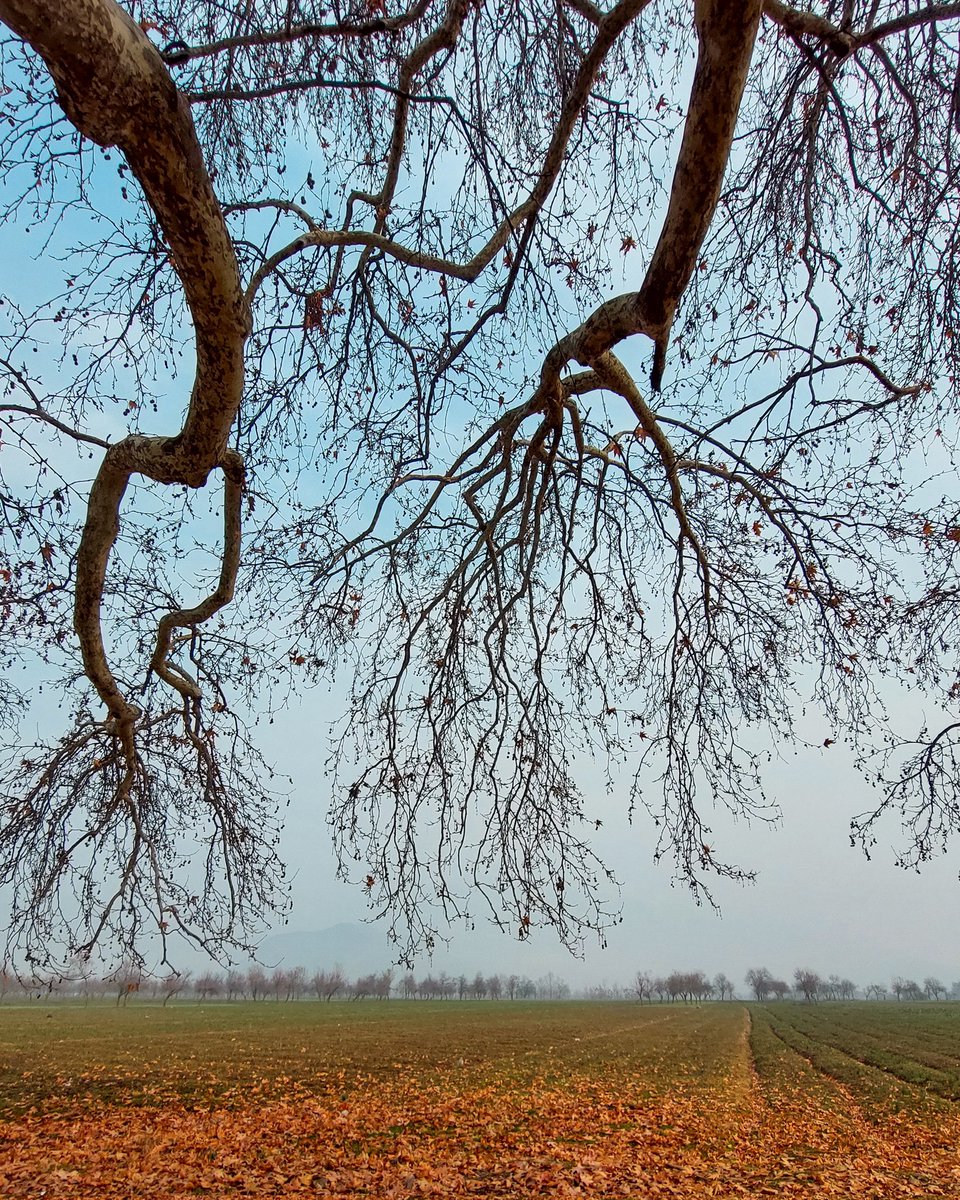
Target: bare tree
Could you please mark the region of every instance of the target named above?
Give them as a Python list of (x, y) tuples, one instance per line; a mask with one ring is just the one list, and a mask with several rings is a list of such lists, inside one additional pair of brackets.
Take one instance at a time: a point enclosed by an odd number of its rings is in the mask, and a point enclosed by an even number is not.
[(286, 989), (286, 999), (295, 1001), (300, 999), (307, 986), (307, 980), (306, 969), (300, 965), (290, 968), (287, 974)]
[[(142, 972), (138, 964), (129, 962), (122, 962), (109, 978), (117, 994), (116, 1006), (126, 1006), (131, 996), (139, 993), (143, 980)], [(48, 980), (47, 990), (50, 991), (50, 984)]]
[[(94, 967), (89, 958), (80, 955), (73, 958), (66, 963), (67, 968), (64, 975), (64, 980), (70, 984), (75, 994), (83, 998), (85, 1004), (89, 1003), (91, 996), (100, 986)], [(0, 982), (0, 1001), (2, 1001), (3, 987)]]
[(252, 964), (247, 970), (247, 983), (251, 1000), (255, 1002), (266, 997), (270, 988), (270, 979), (263, 967), (258, 964)]
[(864, 991), (864, 995), (866, 999), (882, 1000), (887, 998), (888, 990), (885, 985), (874, 983), (867, 986)]
[(947, 989), (944, 984), (939, 978), (930, 976), (924, 979), (923, 984), (923, 992), (928, 999), (936, 1001), (937, 1000), (946, 999), (947, 993)]
[(652, 1001), (654, 987), (652, 978), (648, 972), (639, 971), (635, 976), (633, 989), (637, 998), (641, 1003), (645, 1000)]
[(208, 970), (197, 976), (193, 981), (192, 988), (199, 1004), (222, 993), (224, 985), (224, 980), (221, 974), (215, 971)]
[(718, 999), (722, 1001), (735, 999), (735, 987), (732, 981), (721, 971), (715, 977), (713, 981), (713, 989)]
[(920, 1001), (925, 998), (925, 994), (921, 987), (913, 980), (907, 979), (902, 982), (902, 998), (909, 1001)]
[(317, 994), (318, 998), (330, 1002), (335, 995), (346, 987), (347, 981), (342, 968), (337, 964), (332, 970), (318, 970), (313, 976), (311, 982), (313, 987)]
[(168, 1003), (183, 991), (190, 981), (190, 971), (180, 972), (170, 971), (159, 981), (159, 988), (162, 999), (162, 1006), (166, 1007)]
[(809, 1003), (815, 1002), (823, 995), (824, 982), (818, 973), (806, 968), (797, 968), (794, 973), (794, 983), (795, 991)]
[(227, 998), (231, 1001), (238, 997), (242, 999), (246, 999), (247, 983), (247, 977), (244, 972), (236, 969), (231, 969), (227, 971), (225, 983)]
[(673, 971), (664, 982), (664, 990), (671, 1000), (676, 1001), (680, 997), (687, 1003), (701, 1002), (709, 996), (714, 989), (703, 971)]
[(536, 999), (538, 994), (537, 984), (527, 976), (523, 976), (519, 979), (517, 987), (516, 998), (522, 1000), (529, 1000)]
[(712, 877), (747, 873), (712, 841), (698, 803), (704, 793), (739, 816), (769, 817), (751, 725), (789, 740), (803, 680), (833, 740), (849, 738), (881, 788), (878, 808), (854, 818), (853, 835), (869, 848), (888, 811), (905, 826), (904, 863), (925, 861), (956, 831), (959, 721), (886, 742), (872, 689), (882, 674), (906, 678), (956, 712), (955, 633), (960, 510), (920, 473), (927, 455), (952, 479), (957, 366), (957, 5), (829, 0), (818, 14), (774, 0), (534, 0), (519, 6), (432, 0), (327, 8), (312, 0), (233, 5), (205, 0), (2, 0), (2, 215), (12, 236), (45, 246), (39, 306), (33, 272), (11, 273), (0, 314), (3, 440), (0, 666), (38, 660), (74, 715), (63, 735), (23, 747), (16, 690), (0, 690), (10, 726), (0, 802), (0, 882), (13, 898), (10, 951), (43, 964), (112, 938), (119, 960), (179, 934), (215, 954), (250, 944), (285, 888), (276, 853), (276, 789), (247, 732), (243, 714), (344, 667), (353, 681), (334, 753), (333, 839), (377, 911), (392, 914), (401, 949), (433, 944), (438, 925), (478, 901), (521, 936), (546, 923), (570, 943), (611, 916), (575, 762), (580, 754), (637, 764), (634, 800), (652, 813), (679, 876), (704, 895)]
[(841, 981), (839, 976), (835, 974), (831, 974), (825, 980), (821, 980), (820, 987), (820, 996), (826, 1000), (836, 1000), (840, 999), (840, 989)]
[(772, 979), (769, 983), (769, 992), (778, 1000), (783, 1000), (790, 992), (790, 986), (785, 980)]
[(773, 977), (770, 971), (765, 968), (750, 968), (745, 977), (745, 981), (750, 987), (756, 1001), (763, 1003), (770, 992), (773, 981)]
[(897, 976), (892, 980), (891, 989), (897, 1000), (917, 1001), (922, 1000), (926, 997), (926, 993), (915, 980)]
[(288, 996), (288, 989), (289, 973), (287, 969), (277, 965), (270, 973), (269, 978), (269, 986), (277, 1003)]

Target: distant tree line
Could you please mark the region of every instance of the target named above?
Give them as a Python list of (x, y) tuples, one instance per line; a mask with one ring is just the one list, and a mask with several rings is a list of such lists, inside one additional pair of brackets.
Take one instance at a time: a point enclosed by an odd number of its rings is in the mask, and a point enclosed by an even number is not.
[[(135, 996), (168, 1004), (171, 1000), (285, 1002), (311, 999), (323, 1002), (354, 1000), (480, 1000), (484, 1001), (563, 1000), (575, 996), (567, 982), (550, 972), (535, 979), (519, 974), (465, 974), (397, 972), (389, 968), (350, 979), (340, 966), (310, 972), (303, 966), (269, 968), (259, 964), (225, 970), (171, 972), (161, 976), (148, 976), (135, 966), (124, 966), (106, 976), (97, 976), (90, 965), (78, 961), (65, 978), (30, 976), (0, 966), (0, 1000), (61, 997), (103, 1000), (112, 996), (120, 1006)], [(809, 1002), (863, 999), (909, 1001), (960, 1000), (960, 980), (949, 987), (932, 975), (919, 982), (896, 975), (889, 986), (873, 983), (860, 987), (850, 979), (833, 974), (824, 977), (809, 968), (796, 968), (792, 984), (776, 977), (765, 967), (748, 969), (744, 978), (748, 997), (762, 1003), (792, 999)], [(694, 1004), (737, 999), (735, 983), (722, 971), (710, 979), (703, 970), (677, 970), (662, 976), (639, 970), (629, 985), (601, 983), (582, 989), (577, 998), (600, 1001), (622, 1000)]]
[[(851, 1000), (859, 998), (870, 1000), (883, 1000), (892, 995), (898, 1000), (935, 1000), (960, 999), (960, 980), (949, 988), (937, 977), (927, 976), (921, 986), (916, 981), (897, 976), (893, 979), (889, 988), (882, 983), (871, 983), (860, 988), (851, 979), (832, 974), (825, 978), (809, 968), (798, 968), (794, 971), (792, 994), (794, 998), (809, 1002)], [(751, 968), (744, 977), (753, 999), (762, 1002), (772, 999), (781, 1000), (791, 994), (791, 987), (785, 982), (777, 979), (765, 968)]]
[(267, 968), (257, 963), (243, 969), (170, 972), (162, 976), (147, 976), (137, 967), (122, 967), (106, 976), (98, 976), (83, 964), (79, 964), (66, 978), (26, 976), (4, 968), (0, 969), (0, 1001), (7, 997), (40, 999), (59, 996), (101, 1000), (115, 996), (117, 1005), (126, 1004), (132, 996), (159, 1000), (165, 1005), (174, 999), (192, 998), (198, 1002), (238, 1000), (287, 1002), (311, 999), (327, 1002), (335, 1000), (386, 1000), (392, 998), (407, 1000), (546, 1000), (569, 999), (572, 994), (568, 983), (550, 972), (536, 979), (517, 974), (450, 975), (443, 971), (418, 977), (412, 971), (400, 976), (391, 968), (350, 979), (340, 966), (310, 972), (302, 966)]
[(638, 972), (634, 981), (634, 991), (636, 998), (642, 1002), (656, 999), (660, 1001), (699, 1003), (711, 998), (724, 999), (733, 998), (734, 990), (731, 982), (724, 973), (718, 974), (712, 982), (703, 971), (675, 971), (666, 976), (653, 976), (647, 972)]
[[(833, 974), (825, 977), (807, 967), (794, 970), (792, 984), (776, 977), (765, 967), (749, 969), (744, 978), (748, 997), (762, 1003), (790, 998), (807, 1002), (856, 1000), (883, 1000), (893, 996), (897, 1001), (960, 1000), (960, 980), (948, 987), (938, 978), (931, 976), (924, 979), (922, 985), (900, 976), (895, 977), (889, 987), (879, 983), (872, 983), (860, 988), (853, 980)], [(722, 972), (710, 980), (702, 970), (676, 971), (664, 976), (655, 976), (646, 971), (638, 971), (629, 990), (605, 987), (586, 990), (586, 998), (613, 999), (630, 995), (641, 1002), (700, 1003), (709, 1000), (723, 1001), (737, 998), (734, 983)]]

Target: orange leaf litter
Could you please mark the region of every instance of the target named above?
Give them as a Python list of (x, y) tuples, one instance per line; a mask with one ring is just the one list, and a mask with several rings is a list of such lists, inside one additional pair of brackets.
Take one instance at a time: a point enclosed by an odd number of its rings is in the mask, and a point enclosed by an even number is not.
[(848, 1112), (822, 1110), (800, 1093), (765, 1091), (753, 1077), (710, 1090), (679, 1080), (672, 1095), (654, 1099), (630, 1092), (621, 1079), (611, 1088), (591, 1077), (560, 1088), (542, 1082), (523, 1089), (502, 1085), (458, 1089), (455, 1082), (415, 1087), (371, 1079), (343, 1101), (322, 1100), (302, 1086), (228, 1094), (212, 1109), (170, 1104), (154, 1108), (93, 1106), (68, 1113), (38, 1113), (0, 1123), (0, 1197), (54, 1200), (213, 1196), (414, 1197), (621, 1197), (824, 1196), (880, 1197), (960, 1196), (960, 1118), (950, 1115), (923, 1122), (903, 1115), (869, 1122), (852, 1101)]

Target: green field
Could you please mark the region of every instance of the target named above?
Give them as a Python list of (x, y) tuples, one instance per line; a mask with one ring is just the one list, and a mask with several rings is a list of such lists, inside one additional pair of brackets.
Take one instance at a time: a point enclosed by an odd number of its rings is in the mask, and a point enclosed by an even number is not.
[(668, 1088), (676, 1077), (712, 1082), (727, 1075), (740, 1055), (745, 1017), (742, 1005), (718, 1005), (702, 1008), (585, 1003), (393, 1002), (182, 1004), (166, 1007), (132, 1002), (128, 1007), (51, 1005), (0, 1008), (0, 1111), (16, 1112), (32, 1105), (59, 1106), (84, 1097), (112, 1103), (153, 1103), (173, 1097), (204, 1103), (229, 1100), (247, 1088), (280, 1089), (292, 1082), (319, 1095), (370, 1086), (371, 1081), (416, 1077), (428, 1082), (454, 1074), (477, 1087), (493, 1079), (556, 1082), (575, 1074), (630, 1074), (644, 1077), (650, 1095)]
[(751, 1044), (758, 1073), (770, 1082), (792, 1083), (816, 1091), (827, 1104), (853, 1095), (866, 1111), (914, 1111), (951, 1109), (960, 1099), (960, 1004), (862, 1002), (812, 1005), (795, 1003), (752, 1006)]
[[(111, 1103), (153, 1103), (174, 1097), (208, 1104), (228, 1100), (244, 1089), (282, 1087), (291, 1081), (318, 1094), (350, 1091), (373, 1080), (415, 1076), (432, 1079), (454, 1072), (478, 1085), (490, 1078), (555, 1082), (575, 1073), (642, 1076), (648, 1095), (668, 1090), (676, 1079), (711, 1084), (745, 1067), (745, 1007), (737, 1003), (688, 1006), (580, 1003), (395, 1002), (258, 1003), (92, 1005), (51, 1004), (0, 1008), (0, 1112), (17, 1113), (33, 1105), (56, 1106), (84, 1098)], [(804, 1004), (749, 1005), (751, 1062), (763, 1087), (800, 1087), (828, 1104), (851, 1093), (867, 1111), (948, 1109), (960, 1100), (960, 1004)]]
[(126, 1008), (56, 1004), (0, 1008), (0, 1196), (72, 1198), (304, 1195), (316, 1197), (513, 1196), (587, 1197), (773, 1195), (892, 1197), (960, 1196), (960, 1005), (878, 1003), (672, 1006), (619, 1003), (390, 1002), (131, 1004)]

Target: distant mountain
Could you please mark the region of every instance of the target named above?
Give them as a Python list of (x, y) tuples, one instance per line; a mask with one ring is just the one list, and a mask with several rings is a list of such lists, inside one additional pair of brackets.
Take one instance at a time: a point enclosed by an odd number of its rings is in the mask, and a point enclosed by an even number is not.
[[(318, 969), (330, 969), (339, 964), (350, 979), (391, 968), (399, 975), (404, 971), (396, 965), (398, 948), (388, 940), (383, 926), (354, 923), (340, 923), (319, 931), (282, 931), (268, 936), (260, 945), (257, 960), (266, 966), (304, 966), (310, 973)], [(483, 952), (483, 947), (474, 947), (474, 954), (450, 953), (442, 946), (431, 958), (419, 958), (413, 972), (418, 976), (431, 972), (456, 976), (462, 972), (472, 976), (479, 970), (489, 973), (495, 969), (486, 961), (496, 962), (498, 958)], [(499, 969), (506, 969), (502, 962)]]
[(357, 923), (341, 923), (319, 931), (284, 931), (270, 935), (260, 945), (257, 958), (267, 966), (278, 965), (288, 967), (302, 965), (311, 972), (317, 969), (330, 969), (339, 964), (350, 977), (383, 970), (393, 965), (397, 951), (388, 941), (382, 927)]

